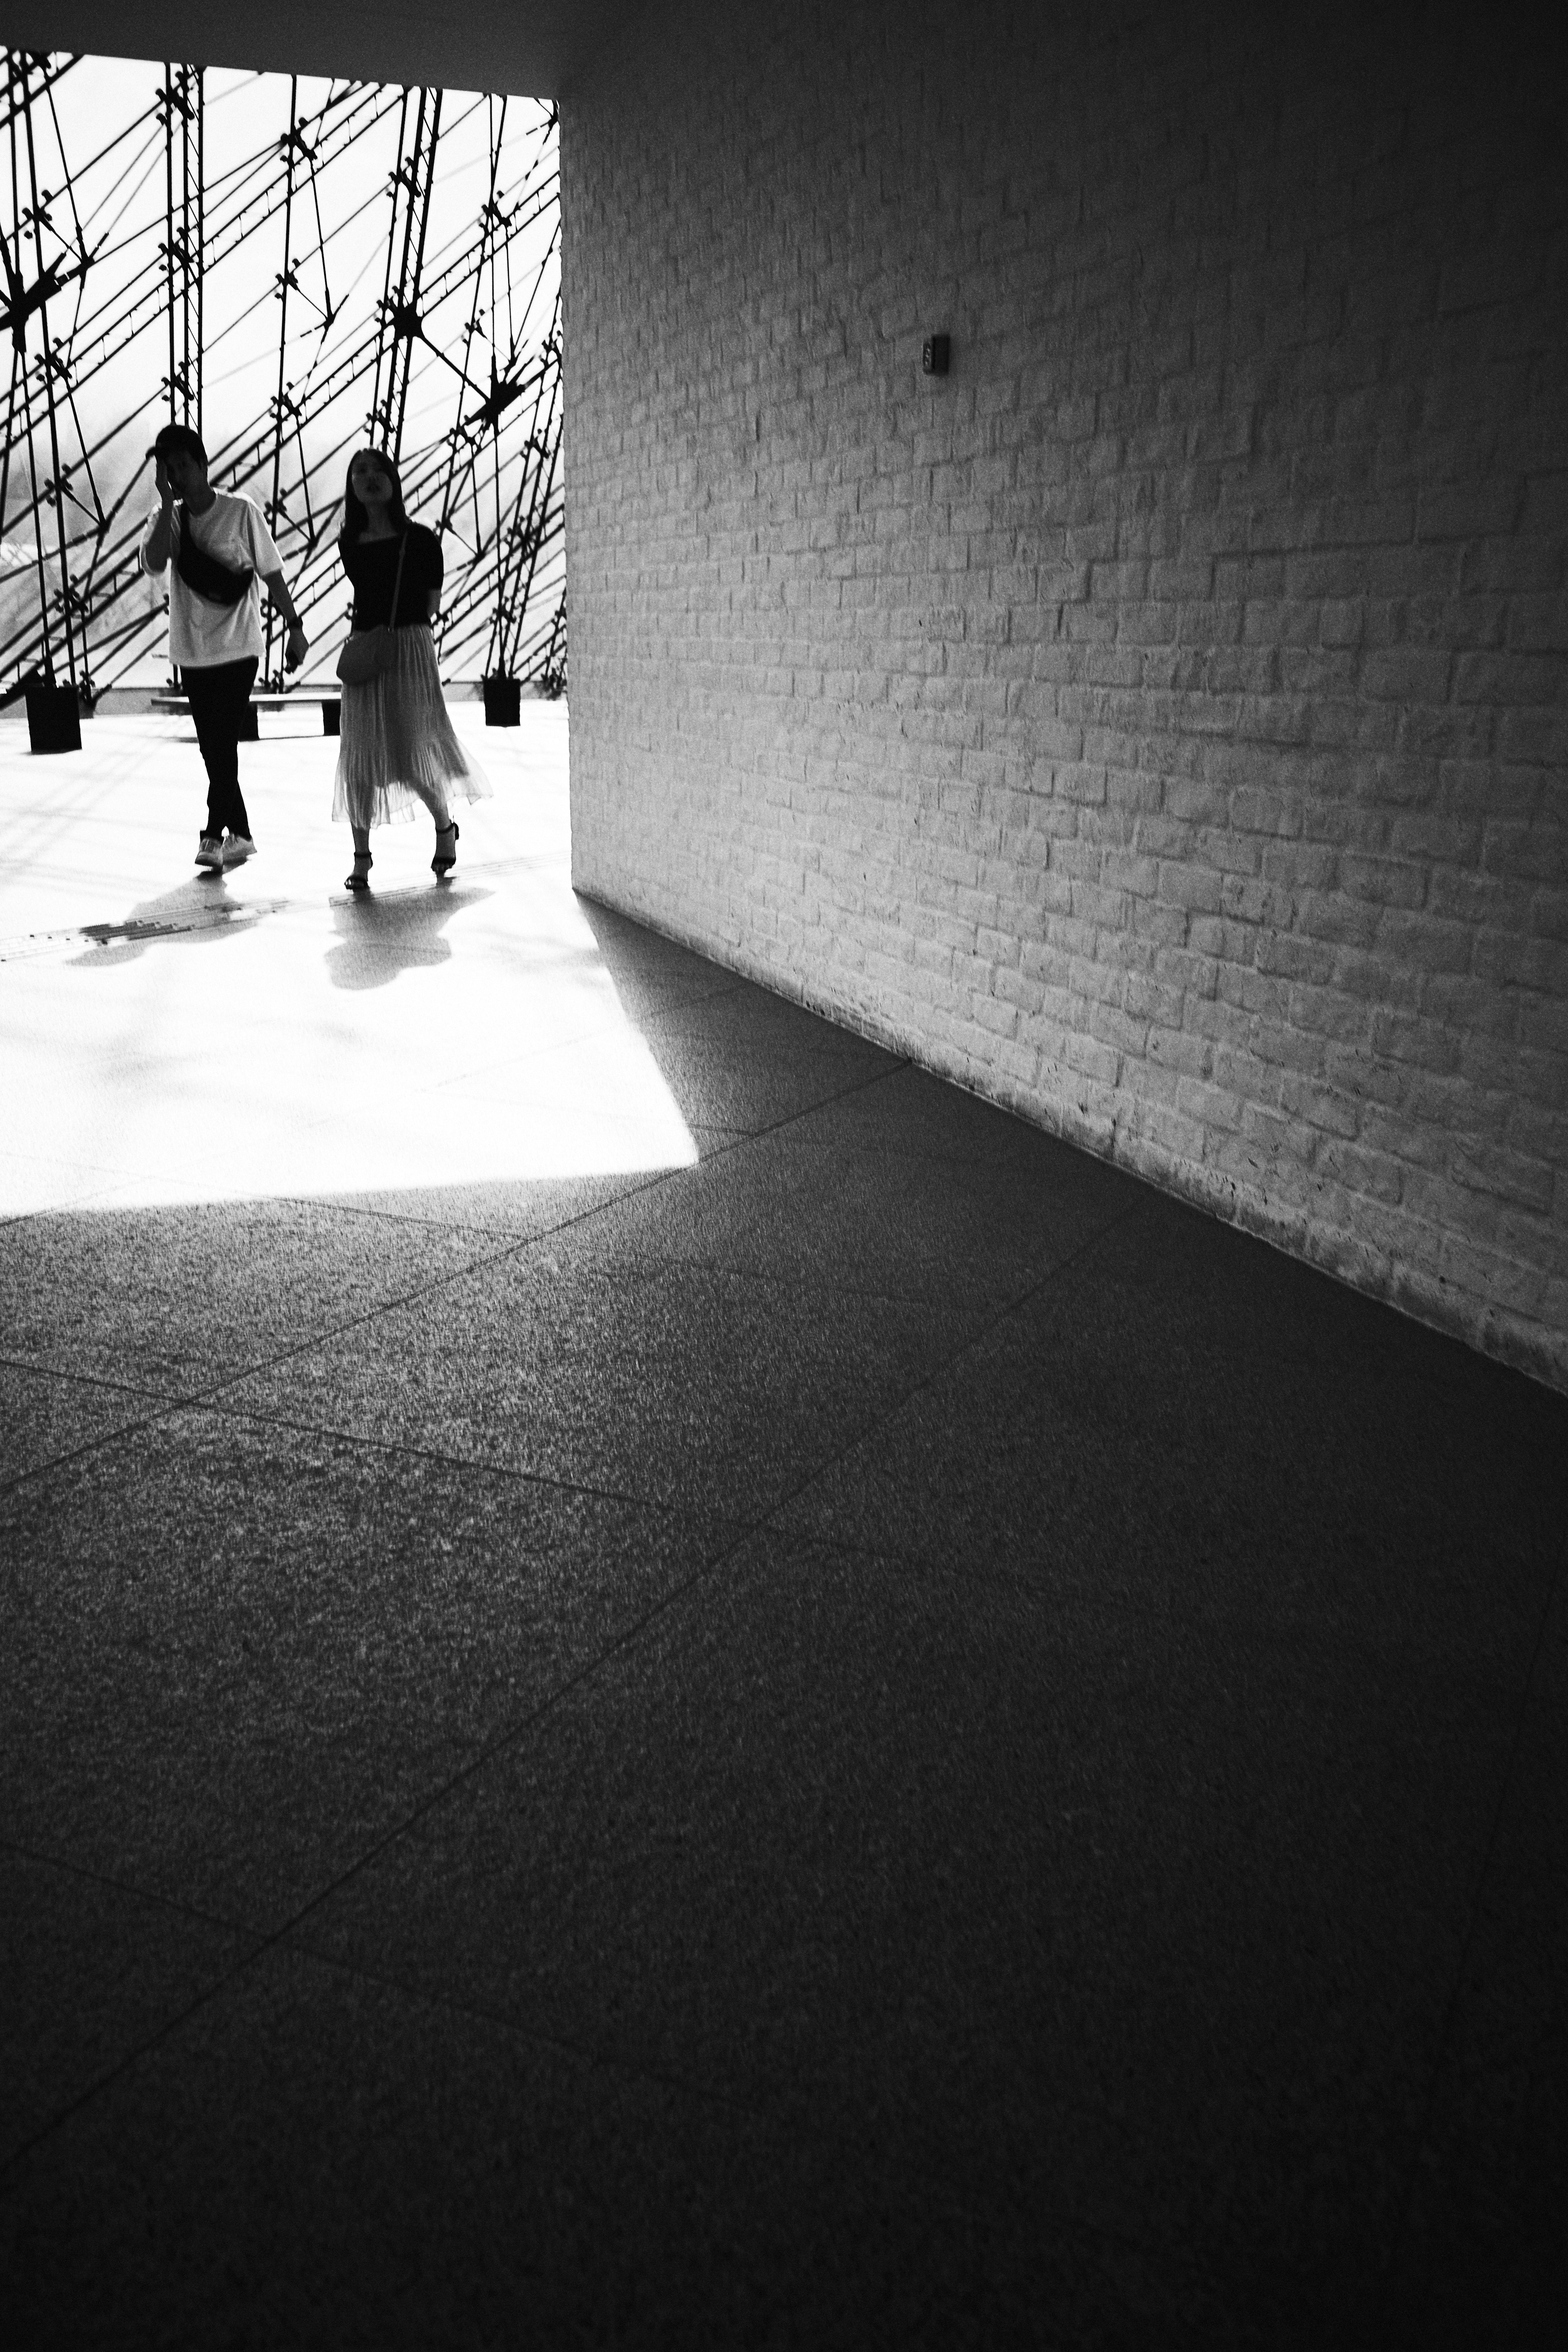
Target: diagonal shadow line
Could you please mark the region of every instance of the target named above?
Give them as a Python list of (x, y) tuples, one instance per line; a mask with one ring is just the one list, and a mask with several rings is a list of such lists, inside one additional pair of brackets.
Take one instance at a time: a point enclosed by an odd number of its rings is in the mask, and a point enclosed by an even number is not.
[[(1131, 1219), (1148, 1213), (1144, 1204), (1134, 1201), (1111, 1218), (1075, 1251), (914, 1381), (865, 1429), (826, 1456), (758, 1516), (744, 1523), (700, 1566), (666, 1592), (593, 1657), (584, 1661), (526, 1713), (376, 1838), (341, 1872), (179, 2011), (137, 2042), (121, 2060), (64, 2106), (0, 2165), (0, 2177), (11, 2170), (150, 2052), (166, 2042), (269, 1954), (291, 1941), (315, 1959), (325, 1957), (298, 1933), (303, 1924), (419, 1823), (522, 1739), (605, 1666), (629, 1651), (680, 1601), (715, 1576), (811, 1485), (863, 1444), (961, 1358), (977, 1349), (1001, 1323), (1097, 1249)], [(679, 2074), (667, 2078), (648, 2074), (647, 2079), (668, 2082), (696, 2095), (708, 2096), (702, 2086)], [(521, 2040), (550, 2041), (513, 2023), (510, 2028)], [(334, 1962), (350, 1974), (360, 1973), (352, 1962)], [(405, 1995), (415, 1990), (389, 1978)]]

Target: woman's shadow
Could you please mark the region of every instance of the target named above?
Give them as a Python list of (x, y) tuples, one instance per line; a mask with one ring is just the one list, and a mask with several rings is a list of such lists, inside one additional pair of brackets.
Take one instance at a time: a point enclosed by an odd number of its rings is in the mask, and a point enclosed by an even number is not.
[(447, 885), (436, 888), (414, 888), (379, 893), (373, 889), (333, 904), (333, 920), (339, 937), (326, 957), (329, 977), (336, 988), (361, 991), (386, 986), (403, 971), (436, 967), (449, 961), (453, 950), (442, 929), (456, 912), (478, 905), (493, 894), (489, 889)]

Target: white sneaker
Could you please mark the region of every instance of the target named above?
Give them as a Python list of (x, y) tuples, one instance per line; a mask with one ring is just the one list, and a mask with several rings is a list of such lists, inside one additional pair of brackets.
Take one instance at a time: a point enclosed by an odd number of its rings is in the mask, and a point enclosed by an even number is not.
[(221, 872), (225, 862), (224, 845), (221, 836), (205, 834), (200, 836), (195, 862), (197, 866), (210, 870)]
[(223, 849), (223, 862), (226, 866), (241, 864), (258, 852), (253, 838), (230, 833), (225, 838)]

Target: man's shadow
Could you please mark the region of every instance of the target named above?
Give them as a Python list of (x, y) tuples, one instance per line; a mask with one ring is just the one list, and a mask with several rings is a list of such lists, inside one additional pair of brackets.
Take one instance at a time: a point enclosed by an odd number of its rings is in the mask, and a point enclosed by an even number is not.
[(84, 952), (71, 959), (73, 967), (115, 968), (136, 960), (151, 945), (207, 943), (247, 933), (276, 909), (273, 902), (237, 902), (228, 898), (223, 875), (204, 872), (155, 898), (138, 902), (125, 917), (115, 921), (80, 925), (79, 935), (89, 943)]
[(333, 916), (338, 940), (326, 957), (329, 977), (336, 988), (359, 992), (386, 986), (403, 971), (437, 967), (449, 961), (453, 949), (442, 933), (445, 924), (458, 912), (483, 902), (493, 893), (487, 889), (449, 885), (430, 887), (357, 894), (333, 905)]

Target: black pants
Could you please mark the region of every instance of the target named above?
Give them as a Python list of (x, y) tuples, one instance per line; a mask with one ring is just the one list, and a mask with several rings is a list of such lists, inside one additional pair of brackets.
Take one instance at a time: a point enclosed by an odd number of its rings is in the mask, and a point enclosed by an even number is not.
[(251, 830), (238, 780), (237, 745), (247, 729), (249, 697), (258, 666), (255, 656), (241, 661), (202, 667), (181, 667), (181, 683), (190, 706), (208, 779), (207, 834), (221, 835), (226, 828), (248, 839)]

